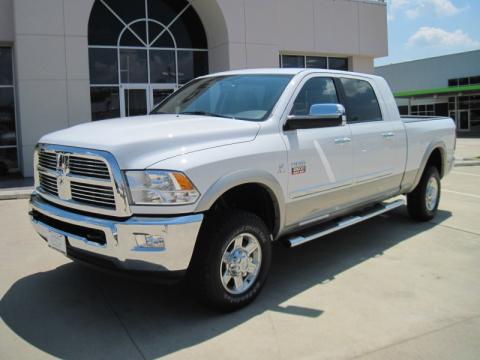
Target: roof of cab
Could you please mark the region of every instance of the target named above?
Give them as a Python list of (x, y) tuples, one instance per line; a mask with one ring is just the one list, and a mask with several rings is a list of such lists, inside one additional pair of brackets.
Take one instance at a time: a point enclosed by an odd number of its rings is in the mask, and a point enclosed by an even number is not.
[(235, 75), (251, 75), (255, 74), (262, 75), (269, 75), (267, 74), (276, 75), (297, 75), (301, 73), (305, 75), (312, 73), (339, 74), (371, 78), (377, 78), (377, 76), (370, 74), (360, 73), (345, 71), (325, 69), (309, 68), (258, 68), (256, 69), (250, 69), (236, 70), (214, 73), (203, 76), (206, 77), (218, 76)]

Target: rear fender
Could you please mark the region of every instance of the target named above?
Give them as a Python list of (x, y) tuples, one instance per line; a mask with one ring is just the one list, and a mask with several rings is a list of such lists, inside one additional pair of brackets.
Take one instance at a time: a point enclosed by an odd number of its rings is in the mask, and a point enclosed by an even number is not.
[(413, 191), (419, 183), (425, 169), (426, 165), (432, 154), (434, 150), (439, 149), (441, 154), (442, 170), (440, 174), (441, 179), (444, 175), (446, 170), (447, 158), (446, 144), (442, 141), (438, 141), (430, 144), (425, 152), (416, 175), (415, 180), (411, 188), (407, 192)]

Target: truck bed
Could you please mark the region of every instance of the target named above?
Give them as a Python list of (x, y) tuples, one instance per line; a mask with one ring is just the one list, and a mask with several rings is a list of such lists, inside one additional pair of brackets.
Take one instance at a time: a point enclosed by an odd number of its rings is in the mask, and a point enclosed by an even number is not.
[(447, 117), (409, 116), (402, 116), (401, 118), (404, 123), (407, 136), (407, 160), (404, 179), (402, 185), (402, 189), (410, 189), (410, 186), (415, 185), (415, 181), (421, 173), (426, 160), (425, 155), (431, 153), (431, 147), (439, 144), (443, 144), (446, 150), (446, 154), (442, 154), (445, 158), (446, 163), (445, 174), (449, 171), (453, 162), (453, 154), (455, 143), (455, 123), (451, 118)]
[(401, 118), (404, 123), (419, 122), (437, 120), (442, 120), (449, 119), (451, 118), (438, 116), (431, 117), (433, 116), (418, 116), (404, 115), (406, 116), (401, 116)]

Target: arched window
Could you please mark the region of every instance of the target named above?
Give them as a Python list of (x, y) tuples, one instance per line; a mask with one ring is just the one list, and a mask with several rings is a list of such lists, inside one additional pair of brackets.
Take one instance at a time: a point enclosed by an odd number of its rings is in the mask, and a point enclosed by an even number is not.
[(190, 3), (186, 0), (95, 0), (90, 17), (88, 34), (92, 112), (92, 119), (97, 120), (122, 116), (144, 115), (175, 89), (196, 77), (208, 73), (208, 48), (205, 32), (200, 19)]

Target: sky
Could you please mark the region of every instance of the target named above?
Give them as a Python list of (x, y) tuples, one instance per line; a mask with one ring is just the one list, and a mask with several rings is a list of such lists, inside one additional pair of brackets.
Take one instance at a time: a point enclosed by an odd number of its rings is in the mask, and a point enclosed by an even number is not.
[(387, 0), (387, 11), (389, 56), (375, 59), (375, 66), (379, 66), (394, 63), (472, 50), (480, 49), (480, 0)]

